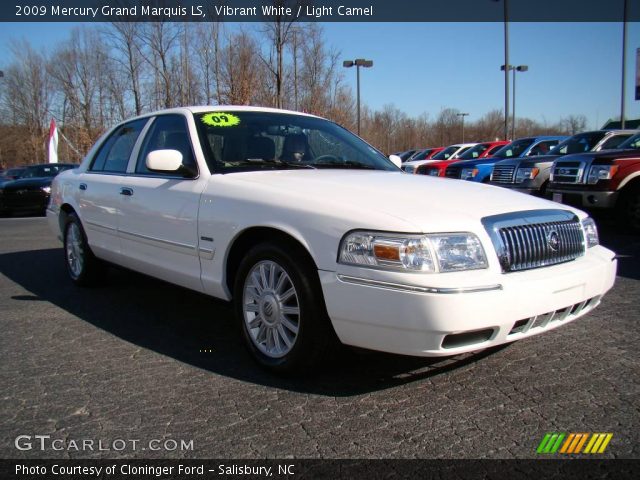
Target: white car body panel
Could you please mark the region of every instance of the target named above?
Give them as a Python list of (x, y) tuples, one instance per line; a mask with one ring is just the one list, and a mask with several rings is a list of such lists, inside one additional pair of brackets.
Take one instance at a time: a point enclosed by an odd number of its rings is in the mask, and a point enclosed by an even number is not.
[[(249, 228), (266, 227), (278, 230), (296, 239), (309, 253), (316, 264), (329, 317), (340, 340), (347, 344), (395, 353), (430, 356), (449, 355), (503, 343), (550, 330), (592, 310), (615, 281), (616, 263), (613, 252), (599, 246), (587, 249), (584, 255), (568, 263), (507, 274), (503, 273), (494, 246), (481, 221), (484, 217), (509, 212), (559, 208), (558, 204), (498, 187), (395, 172), (327, 169), (271, 170), (217, 174), (209, 173), (197, 136), (191, 111), (210, 111), (212, 107), (171, 110), (186, 116), (200, 176), (194, 179), (160, 178), (133, 174), (133, 153), (125, 176), (86, 173), (91, 152), (78, 170), (65, 172), (54, 179), (50, 208), (47, 213), (52, 231), (60, 236), (60, 206), (65, 205), (79, 214), (91, 247), (97, 257), (223, 299), (231, 299), (226, 277), (227, 256), (235, 239)], [(347, 232), (358, 229), (408, 233), (472, 232), (480, 239), (489, 262), (486, 269), (436, 274), (383, 270), (340, 264), (337, 259), (340, 241)], [(509, 333), (515, 322), (583, 303), (580, 312), (521, 333)], [(444, 349), (441, 342), (446, 335), (487, 328), (495, 329), (492, 338), (484, 343)], [(283, 111), (248, 107), (224, 107), (225, 111)], [(585, 219), (585, 213), (564, 205), (560, 208)], [(133, 196), (119, 195), (121, 187), (133, 189)]]

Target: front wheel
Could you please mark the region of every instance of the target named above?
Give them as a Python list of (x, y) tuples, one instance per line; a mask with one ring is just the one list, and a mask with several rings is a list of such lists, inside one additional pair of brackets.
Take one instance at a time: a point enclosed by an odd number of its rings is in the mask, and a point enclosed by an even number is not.
[(245, 342), (251, 354), (261, 365), (279, 372), (299, 372), (315, 366), (332, 343), (331, 327), (325, 309), (317, 274), (307, 257), (295, 248), (285, 250), (278, 246), (266, 243), (253, 247), (241, 262), (234, 286), (234, 300), (236, 312)]
[(71, 213), (67, 218), (64, 230), (64, 245), (65, 261), (68, 273), (73, 282), (80, 286), (88, 286), (97, 283), (103, 272), (103, 264), (93, 255), (87, 242), (86, 235), (83, 229), (80, 221), (76, 214)]

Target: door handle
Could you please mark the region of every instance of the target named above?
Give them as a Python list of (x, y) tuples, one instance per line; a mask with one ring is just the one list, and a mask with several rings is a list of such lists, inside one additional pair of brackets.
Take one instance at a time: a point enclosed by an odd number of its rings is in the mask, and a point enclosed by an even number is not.
[(81, 183), (79, 186), (79, 189), (84, 191), (87, 190), (87, 185), (85, 183)]
[(122, 187), (120, 190), (120, 194), (123, 195), (128, 196), (132, 196), (133, 194), (134, 193), (132, 188), (126, 187)]

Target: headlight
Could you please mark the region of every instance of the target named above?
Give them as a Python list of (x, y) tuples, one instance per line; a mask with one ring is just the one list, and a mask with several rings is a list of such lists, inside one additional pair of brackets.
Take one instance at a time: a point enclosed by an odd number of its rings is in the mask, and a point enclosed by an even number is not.
[(404, 166), (403, 168), (406, 173), (414, 173), (415, 167), (413, 166)]
[(389, 270), (393, 270), (434, 273), (488, 268), (484, 250), (477, 236), (471, 233), (432, 234), (426, 235), (408, 235), (376, 232), (356, 231), (346, 235), (341, 242), (339, 254), (339, 262), (345, 264), (365, 266)]
[(520, 183), (526, 180), (531, 180), (535, 179), (539, 172), (539, 168), (535, 167), (528, 167), (524, 168), (519, 168), (517, 171), (515, 181), (516, 183)]
[(49, 186), (44, 186), (40, 188), (41, 191), (46, 193), (49, 194), (50, 194), (51, 190), (51, 187)]
[(592, 218), (588, 217), (581, 221), (585, 235), (585, 239), (587, 248), (590, 248), (599, 245), (599, 238), (596, 224)]
[(591, 167), (588, 175), (587, 182), (589, 184), (596, 184), (600, 180), (609, 180), (614, 176), (618, 169), (618, 165), (595, 165)]
[(475, 168), (463, 168), (461, 171), (461, 179), (465, 180), (467, 179), (474, 178), (477, 174), (479, 169)]

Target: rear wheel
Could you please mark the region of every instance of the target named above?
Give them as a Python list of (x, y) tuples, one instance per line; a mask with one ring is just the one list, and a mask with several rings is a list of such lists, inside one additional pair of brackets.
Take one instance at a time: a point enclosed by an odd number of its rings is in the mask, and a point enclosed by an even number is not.
[(72, 213), (67, 217), (64, 230), (64, 245), (65, 261), (68, 273), (74, 283), (81, 286), (87, 286), (95, 284), (101, 278), (104, 271), (104, 265), (93, 255), (87, 242), (86, 235), (83, 229), (80, 221), (76, 214)]
[(270, 243), (263, 243), (252, 248), (240, 264), (234, 287), (234, 302), (236, 312), (248, 350), (261, 365), (279, 372), (298, 372), (306, 370), (318, 364), (333, 342), (332, 330), (325, 309), (317, 274), (312, 264), (298, 248), (285, 249)]

